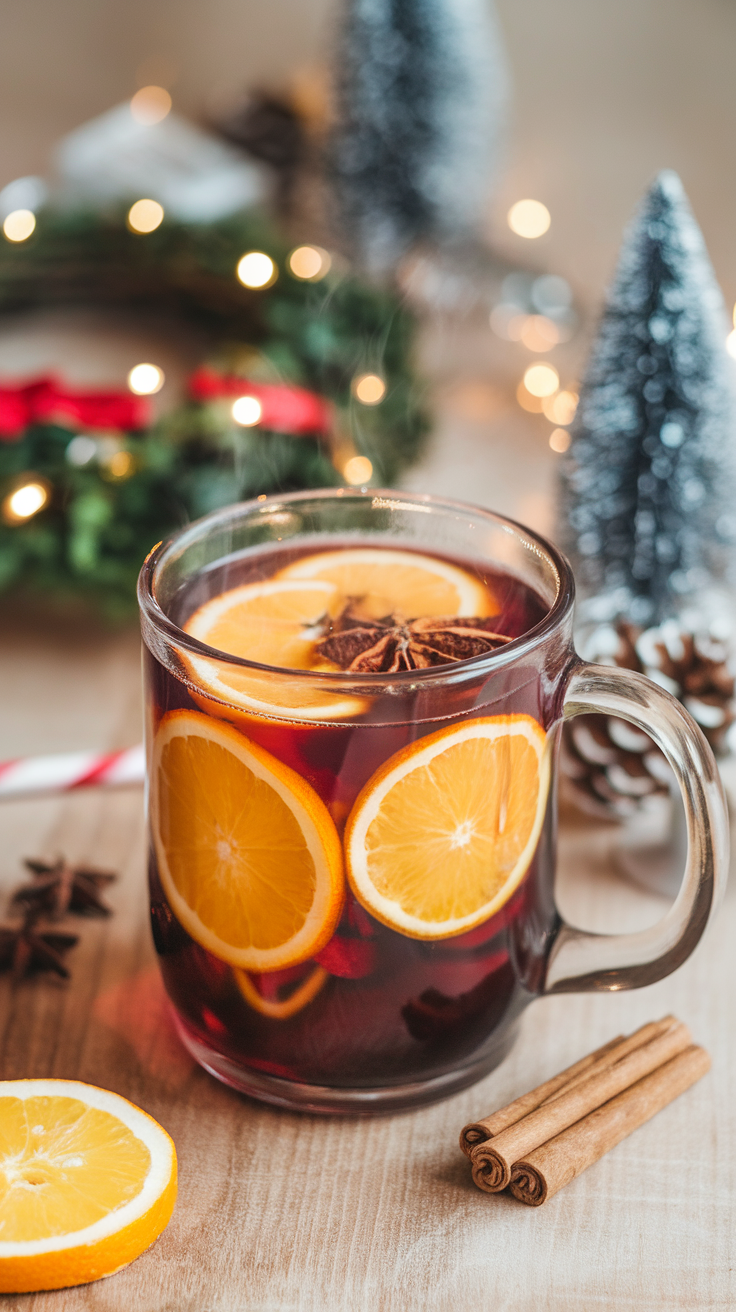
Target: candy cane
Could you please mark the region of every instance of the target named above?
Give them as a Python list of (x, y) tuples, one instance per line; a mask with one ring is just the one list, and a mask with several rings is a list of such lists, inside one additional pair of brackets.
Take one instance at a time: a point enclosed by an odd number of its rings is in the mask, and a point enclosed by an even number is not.
[(0, 762), (0, 799), (70, 791), (79, 788), (98, 785), (107, 786), (138, 784), (143, 782), (145, 771), (145, 758), (143, 745), (139, 745), (132, 748), (106, 753), (87, 751), (23, 758)]

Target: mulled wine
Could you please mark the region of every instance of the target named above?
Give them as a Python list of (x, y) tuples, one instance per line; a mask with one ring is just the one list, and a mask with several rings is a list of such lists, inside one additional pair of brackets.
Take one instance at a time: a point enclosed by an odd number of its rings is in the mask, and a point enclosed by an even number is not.
[[(180, 1037), (201, 1065), (238, 1089), (286, 1107), (329, 1112), (370, 1112), (414, 1106), (454, 1092), (494, 1069), (510, 1046), (521, 1007), (541, 993), (635, 988), (663, 978), (692, 952), (718, 899), (727, 868), (727, 817), (713, 755), (684, 709), (655, 684), (630, 671), (581, 662), (572, 645), (574, 585), (568, 564), (550, 543), (500, 515), (456, 502), (368, 488), (291, 493), (218, 510), (152, 550), (140, 573), (139, 594), (146, 663), (152, 931)], [(661, 923), (636, 935), (594, 935), (565, 924), (555, 909), (554, 786), (557, 736), (563, 713), (621, 715), (656, 738), (679, 781), (688, 818), (689, 850), (681, 895)]]
[[(382, 1089), (430, 1081), (482, 1058), (539, 983), (542, 947), (555, 929), (555, 908), (538, 860), (552, 841), (544, 735), (555, 709), (537, 677), (519, 677), (518, 666), (493, 674), (493, 655), (535, 628), (549, 609), (537, 592), (512, 574), (478, 562), (334, 540), (326, 550), (284, 546), (242, 553), (194, 573), (173, 601), (169, 618), (207, 649), (184, 657), (177, 670), (146, 652), (152, 799), (151, 910), (154, 940), (180, 1029), (188, 1044), (222, 1079), (259, 1093), (258, 1075), (330, 1089)], [(485, 655), (464, 681), (425, 687), (412, 671), (446, 671)], [(343, 671), (353, 676), (346, 689), (333, 690)], [(253, 663), (230, 666), (214, 652)], [(309, 687), (301, 681), (305, 669), (318, 677)]]

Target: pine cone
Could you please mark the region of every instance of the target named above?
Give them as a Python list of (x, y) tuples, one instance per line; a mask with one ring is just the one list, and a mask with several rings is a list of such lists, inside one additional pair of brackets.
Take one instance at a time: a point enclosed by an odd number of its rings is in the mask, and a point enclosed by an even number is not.
[[(587, 658), (645, 674), (679, 699), (700, 726), (716, 755), (725, 754), (730, 745), (730, 729), (736, 719), (735, 691), (736, 681), (729, 669), (727, 645), (710, 636), (692, 632), (671, 619), (659, 627), (643, 631), (624, 621), (595, 630), (585, 645)], [(645, 797), (668, 792), (672, 779), (671, 769), (651, 738), (624, 721), (602, 715), (581, 716), (565, 726), (562, 741), (561, 768), (567, 780), (567, 793), (581, 809), (601, 817), (627, 817), (637, 810)]]

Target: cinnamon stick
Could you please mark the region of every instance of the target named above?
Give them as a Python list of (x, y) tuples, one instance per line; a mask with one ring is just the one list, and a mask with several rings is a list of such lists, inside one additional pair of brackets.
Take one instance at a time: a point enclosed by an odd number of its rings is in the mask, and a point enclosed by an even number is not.
[(540, 1085), (501, 1108), (476, 1122), (466, 1124), (460, 1132), (459, 1143), (466, 1156), (470, 1157), (474, 1147), (486, 1141), (517, 1122), (536, 1109), (544, 1102), (555, 1095), (575, 1077), (588, 1071), (593, 1064), (623, 1041), (624, 1036), (620, 1035)]
[(513, 1165), (533, 1151), (669, 1060), (690, 1045), (691, 1037), (686, 1027), (679, 1022), (608, 1066), (604, 1065), (582, 1075), (581, 1079), (516, 1123), (503, 1130), (492, 1139), (475, 1147), (471, 1153), (473, 1181), (486, 1192), (498, 1192), (509, 1184)]
[(512, 1170), (510, 1186), (512, 1195), (529, 1206), (539, 1206), (701, 1078), (710, 1068), (710, 1057), (702, 1047), (692, 1045), (558, 1135), (517, 1161)]
[(469, 1158), (474, 1147), (520, 1121), (530, 1113), (594, 1071), (611, 1065), (637, 1047), (641, 1046), (678, 1023), (673, 1016), (666, 1016), (661, 1021), (648, 1023), (628, 1037), (618, 1036), (537, 1087), (503, 1107), (476, 1122), (467, 1124), (460, 1133), (460, 1148)]

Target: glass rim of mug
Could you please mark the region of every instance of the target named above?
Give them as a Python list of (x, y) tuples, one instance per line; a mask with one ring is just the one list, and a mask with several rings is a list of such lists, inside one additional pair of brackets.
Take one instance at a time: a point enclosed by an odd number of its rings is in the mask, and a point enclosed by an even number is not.
[[(376, 693), (382, 685), (394, 689), (442, 684), (507, 666), (538, 648), (572, 609), (576, 590), (571, 567), (563, 553), (542, 535), (507, 516), (472, 503), (426, 494), (408, 493), (394, 489), (340, 487), (275, 494), (230, 504), (199, 518), (155, 545), (145, 559), (138, 578), (138, 600), (141, 614), (164, 638), (193, 655), (237, 667), (313, 683), (326, 691), (331, 686), (344, 692), (347, 686), (364, 685)], [(348, 500), (372, 500), (378, 509), (402, 509), (430, 513), (432, 508), (456, 514), (472, 514), (515, 535), (536, 554), (544, 556), (556, 577), (556, 596), (541, 620), (531, 628), (494, 651), (447, 664), (393, 673), (359, 673), (348, 670), (323, 671), (268, 665), (216, 649), (189, 635), (168, 617), (156, 596), (156, 584), (167, 563), (202, 536), (203, 529), (223, 525), (229, 519), (242, 519), (251, 514), (308, 501)]]

